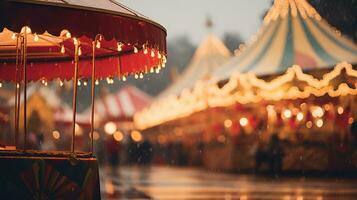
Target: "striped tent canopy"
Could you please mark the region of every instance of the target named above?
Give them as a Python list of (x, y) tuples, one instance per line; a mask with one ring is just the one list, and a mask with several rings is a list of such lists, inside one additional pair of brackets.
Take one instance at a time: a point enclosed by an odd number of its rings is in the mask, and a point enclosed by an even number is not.
[(184, 89), (192, 89), (197, 81), (206, 78), (217, 68), (221, 66), (227, 62), (231, 56), (230, 52), (221, 40), (212, 34), (208, 34), (202, 41), (199, 46), (196, 50), (189, 64), (186, 68), (182, 75), (178, 79), (178, 80), (171, 85), (165, 90), (160, 94), (159, 98), (167, 97), (173, 95), (180, 95)]
[(304, 70), (309, 70), (332, 67), (343, 60), (353, 64), (357, 63), (357, 45), (350, 40), (341, 35), (339, 31), (329, 25), (306, 0), (275, 0), (273, 5), (265, 16), (263, 25), (257, 35), (246, 45), (242, 45), (236, 52), (236, 57), (232, 59), (225, 65), (215, 70), (214, 76), (220, 80), (229, 78), (233, 72), (252, 72), (258, 75), (266, 75), (280, 73), (285, 71), (290, 67), (295, 64), (299, 65)]
[[(141, 110), (152, 102), (152, 97), (135, 87), (131, 85), (127, 85), (119, 90), (118, 92), (114, 93), (110, 93), (106, 95), (100, 97), (96, 99), (95, 104), (95, 117), (99, 119), (99, 121), (111, 121), (124, 120), (131, 119), (135, 113)], [(90, 114), (90, 107), (88, 110), (83, 112), (88, 113), (88, 117)]]

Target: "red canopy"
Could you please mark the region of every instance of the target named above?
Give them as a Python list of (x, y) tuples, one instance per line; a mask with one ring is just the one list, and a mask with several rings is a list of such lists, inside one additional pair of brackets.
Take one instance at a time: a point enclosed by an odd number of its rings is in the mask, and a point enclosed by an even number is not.
[(113, 0), (93, 0), (79, 1), (71, 0), (50, 2), (41, 0), (5, 0), (0, 2), (0, 48), (0, 80), (10, 81), (15, 80), (15, 61), (16, 33), (25, 33), (23, 27), (27, 26), (28, 43), (27, 58), (29, 66), (27, 72), (28, 80), (36, 81), (41, 79), (50, 80), (57, 78), (62, 79), (72, 79), (74, 72), (74, 40), (79, 40), (81, 49), (81, 55), (79, 59), (79, 78), (89, 78), (91, 74), (92, 44), (97, 37), (99, 44), (96, 44), (96, 72), (95, 77), (99, 79), (132, 74), (137, 72), (146, 73), (160, 67), (166, 61), (166, 31), (163, 27)]
[[(95, 103), (95, 113), (97, 117), (103, 121), (111, 120), (118, 121), (116, 120), (131, 119), (134, 114), (150, 104), (153, 99), (148, 95), (137, 88), (131, 85), (127, 85), (115, 93), (111, 93), (104, 96), (98, 98)], [(86, 113), (91, 113), (89, 112), (83, 112)]]

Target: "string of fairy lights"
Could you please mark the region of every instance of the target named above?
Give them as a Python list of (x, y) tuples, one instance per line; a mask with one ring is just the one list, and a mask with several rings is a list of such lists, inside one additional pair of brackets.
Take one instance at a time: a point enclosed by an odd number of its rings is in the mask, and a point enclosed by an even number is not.
[[(157, 66), (153, 66), (148, 69), (136, 73), (130, 74), (122, 74), (117, 77), (107, 77), (95, 80), (95, 84), (98, 86), (101, 80), (106, 80), (107, 84), (113, 84), (115, 78), (122, 81), (126, 81), (128, 77), (132, 75), (135, 79), (143, 79), (146, 74), (153, 73), (159, 74), (162, 69), (166, 67), (167, 60), (166, 55), (155, 48), (150, 48), (147, 44), (141, 45), (125, 44), (122, 42), (117, 42), (115, 50), (119, 53), (122, 51), (125, 45), (132, 47), (134, 54), (141, 53), (145, 54), (150, 54), (150, 57), (153, 58), (157, 57), (160, 61)], [(30, 27), (23, 27), (20, 34), (23, 34), (26, 30), (26, 33), (30, 39), (34, 42), (48, 42), (47, 38), (51, 38), (57, 41), (62, 41), (56, 45), (60, 47), (60, 53), (65, 54), (72, 50), (67, 48), (66, 48), (64, 44), (60, 44), (64, 42), (63, 41), (72, 39), (74, 45), (79, 45), (78, 51), (78, 55), (82, 57), (82, 51), (81, 42), (79, 38), (72, 37), (71, 33), (67, 30), (61, 31), (60, 36), (55, 36), (48, 33), (41, 34), (33, 33), (32, 32)], [(89, 85), (87, 79), (80, 79), (79, 77), (77, 84), (79, 86), (85, 86)], [(102, 48), (101, 42), (103, 38), (100, 34), (99, 37), (95, 44), (96, 49)], [(15, 41), (19, 37), (19, 33), (12, 32), (11, 36), (11, 40)], [(40, 80), (43, 86), (47, 86), (49, 81), (45, 77)], [(58, 79), (59, 86), (64, 86), (64, 80)], [(3, 87), (3, 82), (0, 81), (0, 87)], [(8, 28), (3, 30), (11, 32)], [(138, 50), (142, 48), (142, 52)]]
[[(174, 95), (155, 101), (152, 105), (138, 113), (134, 117), (135, 124), (140, 129), (144, 129), (158, 125), (176, 119), (186, 117), (196, 112), (205, 110), (210, 107), (226, 107), (237, 103), (241, 104), (258, 103), (262, 101), (275, 101), (286, 100), (305, 99), (311, 96), (321, 97), (327, 95), (330, 97), (336, 97), (350, 95), (357, 95), (357, 82), (348, 83), (346, 78), (336, 86), (333, 81), (344, 73), (351, 78), (357, 78), (357, 70), (353, 69), (352, 65), (345, 62), (336, 65), (333, 70), (323, 75), (322, 79), (318, 79), (311, 75), (303, 72), (300, 66), (295, 65), (288, 69), (285, 74), (277, 77), (270, 81), (266, 81), (251, 73), (234, 73), (223, 87), (219, 87), (218, 80), (213, 79), (206, 81), (198, 81), (192, 90), (185, 89), (178, 97)], [(294, 84), (294, 81), (299, 81), (303, 87)]]

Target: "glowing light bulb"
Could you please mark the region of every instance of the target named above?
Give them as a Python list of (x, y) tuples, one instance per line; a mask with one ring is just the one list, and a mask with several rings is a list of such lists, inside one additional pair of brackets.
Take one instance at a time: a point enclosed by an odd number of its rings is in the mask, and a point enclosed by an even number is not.
[(161, 67), (164, 68), (166, 67), (166, 64), (164, 63), (162, 63)]
[(2, 87), (2, 83), (0, 81), (0, 89)]
[(60, 132), (56, 130), (52, 132), (53, 138), (56, 139), (56, 140), (60, 138)]
[(19, 90), (20, 84), (16, 84), (16, 88), (18, 88)]
[(301, 112), (299, 112), (296, 117), (298, 121), (302, 121), (304, 117), (303, 113)]
[(308, 128), (312, 128), (313, 123), (311, 121), (307, 121), (309, 122), (306, 122), (306, 127)]
[(134, 78), (135, 76), (135, 79), (137, 79), (139, 78), (138, 74), (135, 74)]
[(60, 51), (63, 55), (65, 53), (65, 49), (64, 45), (61, 45), (61, 50)]
[(141, 74), (140, 72), (140, 79), (142, 79), (144, 77), (142, 72)]
[(243, 125), (243, 127), (247, 125), (248, 125), (248, 119), (245, 117), (241, 117), (243, 118), (240, 118), (239, 122), (242, 127)]
[(65, 35), (66, 37), (67, 38), (71, 38), (71, 34), (68, 30)]
[(137, 47), (133, 46), (135, 47), (132, 49), (134, 49), (134, 53), (138, 53), (138, 51)]
[(34, 36), (34, 40), (36, 43), (39, 39), (38, 35), (35, 33)]
[(117, 129), (117, 127), (115, 123), (113, 122), (107, 122), (104, 126), (104, 130), (107, 134), (112, 135)]
[(343, 115), (344, 110), (345, 109), (341, 106), (339, 106), (337, 110), (337, 113), (341, 115), (342, 113)]
[(138, 142), (140, 142), (142, 140), (142, 136), (140, 132), (135, 130), (131, 132), (131, 135), (130, 135), (133, 140), (133, 141)]
[(62, 80), (61, 80), (59, 82), (61, 88), (64, 84)]
[(78, 45), (78, 40), (75, 38), (73, 38), (73, 41), (74, 45)]
[(97, 41), (96, 43), (96, 47), (97, 49), (101, 48), (101, 44), (100, 41)]
[(123, 81), (126, 81), (126, 77), (124, 75), (122, 78)]
[(77, 85), (80, 86), (81, 86), (81, 82), (82, 81), (78, 80)]
[(323, 126), (323, 120), (322, 119), (318, 119), (317, 121), (316, 119), (316, 126), (320, 128)]
[(161, 59), (162, 57), (159, 51), (158, 53), (158, 58)]
[(319, 106), (316, 106), (314, 110), (312, 112), (313, 117), (317, 118), (321, 118), (324, 114), (324, 110)]
[(99, 85), (99, 80), (95, 80), (95, 85)]
[(16, 34), (14, 32), (11, 37), (12, 40), (15, 40), (16, 38)]
[(48, 84), (48, 82), (46, 80), (44, 84), (46, 87)]
[(148, 51), (145, 47), (144, 52), (145, 55), (146, 53), (147, 55)]
[(284, 110), (283, 114), (285, 118), (291, 118), (292, 114), (292, 113), (289, 109), (285, 109), (287, 110)]
[(224, 126), (227, 128), (230, 128), (232, 125), (232, 120), (228, 119), (227, 118), (224, 122)]
[(123, 44), (119, 43), (117, 45), (117, 51), (120, 51), (118, 52), (122, 51), (122, 48)]
[(116, 131), (115, 133), (114, 131), (113, 138), (118, 142), (122, 141), (124, 137), (123, 138), (123, 133), (120, 131)]
[(151, 57), (155, 57), (155, 54), (153, 49), (151, 52)]
[(154, 73), (154, 69), (153, 66), (150, 70), (150, 73)]
[(167, 56), (163, 55), (163, 63), (166, 63), (167, 61), (166, 57)]
[(155, 70), (157, 75), (158, 74), (160, 73), (160, 68), (158, 68)]
[(84, 81), (83, 84), (85, 86), (87, 86), (87, 81)]

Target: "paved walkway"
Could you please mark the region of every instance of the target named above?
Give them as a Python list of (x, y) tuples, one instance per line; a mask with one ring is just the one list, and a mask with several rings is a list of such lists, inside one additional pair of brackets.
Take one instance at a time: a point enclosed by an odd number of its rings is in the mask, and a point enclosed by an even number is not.
[(153, 167), (149, 168), (135, 167), (122, 167), (118, 171), (116, 176), (110, 175), (102, 170), (102, 175), (107, 174), (101, 177), (102, 199), (161, 199), (165, 200), (178, 199), (197, 199), (201, 200), (220, 199), (230, 200), (234, 199), (241, 200), (343, 200), (357, 200), (357, 180), (350, 179), (326, 178), (276, 178), (248, 175), (217, 173), (199, 169), (189, 168), (165, 167)]

